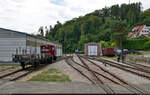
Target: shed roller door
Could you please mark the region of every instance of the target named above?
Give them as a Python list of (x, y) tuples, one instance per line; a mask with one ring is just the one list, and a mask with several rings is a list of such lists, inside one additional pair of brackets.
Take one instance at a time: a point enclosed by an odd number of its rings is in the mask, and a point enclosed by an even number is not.
[(97, 45), (90, 45), (92, 46), (88, 46), (88, 55), (93, 55), (97, 56)]

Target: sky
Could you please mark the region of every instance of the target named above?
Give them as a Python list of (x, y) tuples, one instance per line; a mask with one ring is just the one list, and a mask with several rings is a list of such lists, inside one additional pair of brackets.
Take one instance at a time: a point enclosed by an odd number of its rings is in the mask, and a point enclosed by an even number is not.
[[(32, 34), (37, 34), (37, 32), (40, 26), (49, 26), (51, 25), (54, 26), (58, 20), (59, 21), (62, 23), (63, 23), (66, 21), (76, 17), (83, 16), (88, 13), (92, 12), (98, 9), (104, 8), (106, 6), (108, 7), (115, 4), (129, 3), (129, 0), (0, 0), (0, 27), (3, 28), (24, 32)], [(143, 10), (150, 8), (150, 0), (130, 0), (131, 3), (136, 2), (141, 2), (143, 7)]]

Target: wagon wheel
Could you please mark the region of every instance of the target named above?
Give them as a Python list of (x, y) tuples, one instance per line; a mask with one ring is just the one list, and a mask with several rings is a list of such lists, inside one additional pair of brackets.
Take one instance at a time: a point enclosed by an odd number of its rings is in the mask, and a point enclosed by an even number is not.
[(23, 70), (25, 70), (25, 66), (24, 62), (21, 62), (21, 66)]

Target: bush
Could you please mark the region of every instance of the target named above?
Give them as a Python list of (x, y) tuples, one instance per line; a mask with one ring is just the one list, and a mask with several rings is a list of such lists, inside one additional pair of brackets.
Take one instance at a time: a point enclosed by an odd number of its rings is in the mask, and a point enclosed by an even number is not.
[(150, 41), (149, 41), (145, 43), (144, 46), (144, 50), (150, 50)]
[(112, 42), (111, 45), (111, 47), (116, 47), (117, 46), (116, 42)]
[(140, 50), (144, 50), (145, 49), (144, 44), (149, 41), (150, 41), (150, 39), (146, 37), (139, 37), (141, 38), (136, 38), (128, 39), (124, 41), (123, 42), (123, 48), (131, 49)]
[(117, 46), (115, 42), (111, 42), (101, 41), (101, 47), (104, 48), (112, 48)]
[(111, 48), (111, 43), (109, 42), (101, 41), (101, 47), (104, 48)]

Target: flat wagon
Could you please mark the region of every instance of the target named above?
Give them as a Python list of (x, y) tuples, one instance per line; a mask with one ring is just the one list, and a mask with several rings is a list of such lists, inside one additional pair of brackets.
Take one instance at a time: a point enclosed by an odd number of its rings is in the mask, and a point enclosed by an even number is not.
[(57, 57), (56, 56), (56, 50), (55, 46), (51, 45), (42, 45), (40, 48), (40, 54), (26, 54), (26, 52), (25, 52), (22, 54), (17, 54), (13, 55), (13, 61), (15, 62), (19, 62), (21, 65), (24, 70), (27, 65), (31, 65), (35, 68), (40, 64), (50, 64), (54, 61), (55, 61)]

